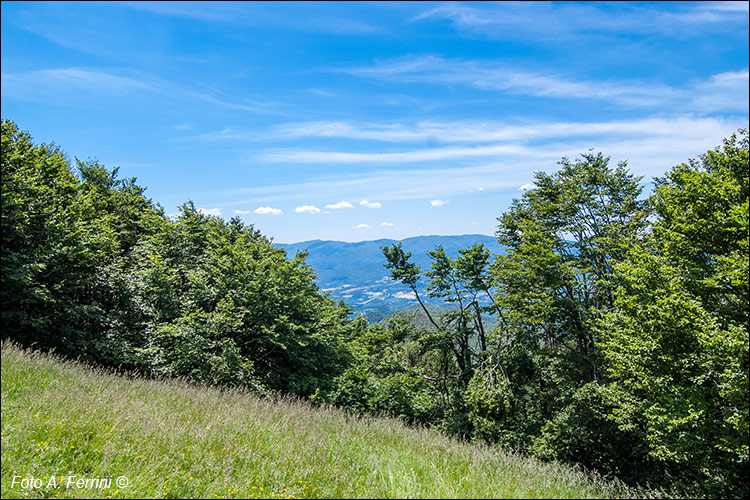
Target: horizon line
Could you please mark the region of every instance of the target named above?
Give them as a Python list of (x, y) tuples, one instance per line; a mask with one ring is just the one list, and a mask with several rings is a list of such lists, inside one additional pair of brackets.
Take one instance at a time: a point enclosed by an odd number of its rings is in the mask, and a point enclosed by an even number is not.
[(272, 237), (270, 237), (272, 245), (298, 245), (303, 243), (322, 242), (347, 243), (360, 243), (373, 242), (385, 240), (396, 241), (402, 241), (410, 239), (429, 237), (450, 237), (473, 236), (480, 236), (492, 238), (496, 238), (496, 235), (489, 235), (478, 233), (465, 233), (461, 234), (454, 234), (448, 235), (430, 234), (411, 236), (399, 239), (393, 238), (380, 238), (365, 240), (350, 241), (342, 240), (314, 239), (288, 243), (275, 241)]

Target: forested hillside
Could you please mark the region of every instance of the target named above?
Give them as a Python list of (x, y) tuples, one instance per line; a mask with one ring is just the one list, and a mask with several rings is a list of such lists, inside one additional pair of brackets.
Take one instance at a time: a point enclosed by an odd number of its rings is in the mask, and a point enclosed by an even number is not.
[[(2, 120), (2, 336), (20, 344), (151, 377), (180, 377), (194, 382), (247, 388), (260, 395), (291, 394), (365, 414), (385, 414), (453, 435), (553, 461), (579, 465), (632, 484), (664, 488), (686, 496), (748, 496), (748, 132), (743, 129), (703, 156), (666, 169), (649, 194), (624, 163), (613, 168), (604, 154), (590, 152), (573, 161), (564, 157), (553, 173), (537, 172), (534, 185), (498, 217), (497, 241), (505, 251), (495, 254), (480, 242), (450, 254), (440, 245), (429, 251), (430, 266), (418, 265), (401, 243), (383, 245), (380, 271), (425, 307), (423, 325), (399, 313), (377, 324), (349, 317), (350, 307), (327, 297), (317, 286), (304, 252), (291, 259), (251, 226), (199, 213), (189, 201), (173, 219), (144, 195), (144, 188), (97, 163), (76, 161), (74, 166), (55, 145), (37, 145), (11, 121)], [(441, 301), (446, 311), (437, 316), (426, 302)]]

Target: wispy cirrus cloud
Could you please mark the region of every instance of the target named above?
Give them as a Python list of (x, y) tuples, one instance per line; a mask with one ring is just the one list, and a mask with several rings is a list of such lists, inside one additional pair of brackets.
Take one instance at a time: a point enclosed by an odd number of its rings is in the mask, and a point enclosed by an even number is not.
[(632, 4), (626, 3), (599, 5), (591, 3), (511, 2), (466, 3), (448, 3), (430, 8), (412, 18), (411, 22), (428, 22), (434, 20), (450, 20), (458, 30), (497, 39), (527, 39), (532, 42), (567, 39), (579, 37), (645, 34), (659, 33), (679, 36), (683, 38), (700, 36), (707, 30), (724, 30), (727, 24), (744, 23), (747, 30), (747, 2), (690, 2), (678, 4), (672, 9), (653, 8), (647, 4)]
[(347, 72), (358, 76), (389, 81), (433, 83), (438, 84), (460, 84), (491, 91), (497, 91), (538, 97), (567, 98), (606, 99), (641, 105), (660, 102), (667, 96), (677, 92), (673, 88), (663, 84), (648, 85), (641, 82), (607, 82), (577, 80), (561, 74), (543, 73), (523, 69), (495, 61), (447, 59), (437, 55), (412, 55), (380, 63), (367, 67), (353, 68)]
[(525, 149), (522, 155), (502, 155), (491, 158), (476, 158), (476, 162), (458, 165), (453, 162), (441, 165), (429, 164), (406, 168), (399, 161), (386, 168), (376, 170), (354, 170), (347, 173), (337, 171), (304, 179), (299, 182), (243, 188), (217, 192), (212, 196), (220, 196), (222, 200), (233, 199), (231, 204), (242, 205), (263, 200), (274, 201), (303, 199), (313, 192), (322, 197), (334, 198), (355, 197), (362, 199), (396, 200), (419, 199), (425, 200), (448, 199), (454, 196), (464, 196), (467, 192), (480, 186), (484, 188), (483, 193), (503, 192), (518, 193), (519, 188), (533, 181), (533, 172), (555, 170), (561, 157), (575, 158), (591, 149), (602, 152), (612, 158), (612, 164), (627, 159), (629, 168), (634, 174), (644, 176), (647, 183), (653, 176), (661, 175), (671, 167), (714, 147), (738, 128), (748, 126), (746, 117), (733, 120), (710, 122), (698, 121), (695, 127), (686, 126), (691, 122), (685, 122), (682, 127), (668, 127), (658, 136), (633, 134), (605, 136), (596, 138), (564, 138), (559, 141), (550, 141)]
[(75, 96), (73, 92), (83, 89), (94, 92), (123, 93), (137, 91), (144, 91), (155, 92), (159, 89), (148, 82), (129, 76), (125, 76), (93, 69), (72, 67), (12, 73), (4, 73), (0, 76), (4, 95), (23, 99), (36, 100), (41, 97), (47, 97), (64, 94), (70, 97)]
[(697, 111), (708, 112), (719, 110), (739, 111), (743, 108), (746, 114), (749, 106), (749, 91), (750, 71), (746, 68), (739, 71), (716, 74), (706, 81), (701, 81), (694, 84), (695, 91), (691, 101), (691, 107)]
[[(726, 131), (729, 126), (726, 119), (688, 115), (676, 115), (604, 122), (561, 122), (511, 123), (492, 120), (453, 120), (449, 121), (425, 120), (414, 123), (384, 123), (341, 121), (326, 121), (290, 123), (271, 127), (268, 132), (224, 130), (220, 133), (214, 133), (214, 137), (242, 141), (260, 138), (282, 140), (312, 137), (325, 138), (362, 139), (385, 142), (403, 143), (431, 141), (447, 143), (524, 142), (572, 137), (587, 137), (627, 135), (643, 137), (673, 135), (678, 131), (683, 134), (712, 135)], [(717, 76), (715, 86), (724, 86), (730, 89), (726, 94), (736, 100), (737, 94), (732, 87), (742, 84), (743, 77), (747, 80), (747, 72), (739, 72), (735, 74)]]
[[(282, 185), (268, 185), (213, 192), (208, 194), (226, 199), (225, 205), (238, 206), (261, 201), (281, 202), (305, 199), (312, 191), (321, 197), (360, 196), (374, 196), (382, 200), (432, 199), (436, 196), (451, 196), (458, 193), (462, 194), (479, 183), (483, 183), (487, 191), (501, 189), (517, 189), (517, 186), (529, 179), (528, 172), (551, 166), (561, 157), (550, 155), (545, 160), (538, 157), (508, 162), (491, 162), (469, 167), (456, 167), (421, 169), (408, 169), (400, 168), (371, 172), (367, 171), (346, 174), (324, 175), (294, 183), (286, 183)], [(319, 213), (320, 209), (311, 204), (297, 207), (296, 213)]]
[[(347, 151), (348, 144), (337, 144), (339, 151), (328, 151), (280, 148), (261, 150), (247, 155), (252, 159), (281, 163), (398, 165), (460, 160), (465, 165), (502, 158), (508, 161), (523, 161), (530, 159), (552, 163), (563, 154), (576, 154), (591, 148), (598, 148), (610, 154), (621, 152), (631, 158), (651, 153), (651, 158), (643, 158), (646, 165), (655, 165), (660, 157), (683, 148), (688, 152), (696, 144), (708, 146), (740, 128), (747, 127), (747, 118), (742, 116), (721, 118), (684, 114), (599, 122), (534, 122), (518, 123), (489, 120), (455, 120), (447, 121), (427, 120), (414, 123), (388, 123), (341, 121), (298, 122), (271, 127), (269, 131), (232, 131), (233, 141), (255, 143), (258, 137), (280, 141), (302, 138), (361, 139), (399, 144), (397, 151), (388, 152), (378, 147), (376, 152)], [(740, 74), (717, 78), (714, 84), (730, 86), (742, 81), (744, 75)], [(449, 144), (454, 143), (461, 146), (422, 148), (409, 145), (424, 142)], [(362, 192), (361, 196), (367, 200), (374, 193)], [(463, 186), (467, 189), (475, 189), (478, 184)], [(633, 147), (634, 151), (626, 151), (624, 144)], [(643, 172), (650, 173), (651, 167), (644, 167)]]
[(750, 4), (742, 1), (724, 0), (726, 1), (712, 1), (703, 3), (697, 7), (698, 10), (709, 11), (745, 13), (746, 15), (750, 10)]
[[(578, 79), (562, 73), (532, 71), (492, 60), (471, 60), (449, 59), (434, 55), (411, 55), (365, 67), (342, 70), (360, 77), (399, 82), (417, 82), (446, 85), (464, 85), (484, 90), (537, 97), (561, 99), (592, 99), (608, 101), (627, 107), (677, 106), (690, 111), (693, 102), (711, 92), (725, 95), (740, 88), (748, 90), (747, 79), (734, 78), (735, 72), (715, 75), (708, 81), (695, 81), (683, 87), (638, 80), (588, 80)], [(742, 100), (730, 105), (729, 111), (747, 112)], [(727, 110), (727, 102), (717, 100), (718, 107), (710, 111)], [(716, 81), (730, 83), (732, 87), (711, 84)], [(747, 72), (746, 67), (738, 73)]]
[(208, 23), (224, 23), (244, 26), (263, 27), (275, 26), (305, 31), (332, 33), (346, 35), (370, 34), (383, 31), (379, 26), (356, 18), (327, 13), (316, 6), (296, 5), (295, 9), (305, 11), (306, 15), (290, 16), (274, 8), (269, 8), (261, 2), (235, 2), (231, 1), (193, 2), (173, 1), (125, 2), (114, 2), (122, 6), (167, 16), (188, 18)]
[(171, 100), (191, 102), (202, 101), (208, 104), (232, 110), (268, 114), (287, 115), (277, 109), (276, 103), (253, 100), (245, 98), (236, 98), (218, 91), (203, 87), (193, 88), (140, 72), (122, 68), (101, 69), (82, 67), (68, 67), (20, 72), (4, 73), (0, 76), (4, 97), (41, 102), (69, 102), (90, 101), (92, 93), (106, 94), (115, 96), (130, 93), (141, 92), (165, 97)]
[[(736, 130), (749, 126), (745, 116), (721, 118), (681, 115), (606, 122), (578, 123), (529, 123), (521, 125), (498, 122), (476, 122), (456, 124), (431, 122), (429, 129), (443, 132), (447, 142), (455, 126), (468, 127), (465, 140), (470, 141), (473, 130), (482, 131), (488, 139), (504, 138), (518, 146), (501, 154), (480, 156), (471, 148), (435, 148), (431, 150), (416, 149), (385, 157), (374, 154), (380, 161), (378, 170), (358, 169), (347, 171), (337, 170), (305, 177), (298, 182), (238, 189), (216, 193), (223, 200), (234, 199), (236, 205), (258, 202), (305, 199), (311, 192), (330, 199), (356, 198), (361, 200), (446, 199), (483, 188), (485, 193), (501, 191), (515, 193), (529, 186), (533, 172), (554, 170), (561, 156), (574, 158), (592, 148), (612, 157), (612, 163), (626, 159), (632, 172), (649, 180), (652, 176), (661, 175), (671, 167), (714, 147)], [(421, 134), (427, 126), (421, 123), (402, 128), (409, 137)], [(358, 164), (367, 158), (360, 154), (342, 153), (337, 158), (351, 160)], [(378, 125), (356, 124), (357, 132), (382, 129)], [(415, 160), (449, 158), (451, 163), (439, 164), (435, 161), (419, 163)], [(302, 163), (305, 159), (304, 151), (295, 151), (295, 160)], [(313, 163), (321, 163), (320, 152), (312, 152)], [(413, 168), (405, 168), (411, 153)], [(459, 156), (459, 151), (471, 152), (466, 156)], [(487, 154), (495, 149), (479, 149)], [(314, 206), (310, 213), (321, 211)], [(461, 141), (465, 139), (457, 135), (455, 139)], [(446, 150), (448, 155), (440, 156)]]
[[(504, 139), (518, 149), (493, 149), (496, 144), (452, 148), (414, 149), (386, 156), (381, 153), (341, 153), (324, 159), (319, 151), (310, 152), (313, 165), (334, 158), (360, 164), (373, 157), (379, 160), (379, 169), (337, 170), (305, 177), (298, 182), (254, 187), (221, 192), (221, 199), (233, 198), (237, 205), (258, 202), (305, 199), (311, 192), (330, 199), (356, 198), (361, 200), (450, 199), (484, 187), (484, 192), (516, 193), (530, 187), (534, 171), (553, 171), (562, 156), (574, 158), (592, 148), (612, 157), (612, 163), (627, 159), (632, 172), (649, 180), (652, 176), (661, 175), (671, 167), (714, 147), (735, 130), (749, 126), (745, 116), (721, 118), (680, 115), (605, 122), (551, 122), (512, 124), (494, 121), (440, 122), (421, 122), (397, 127), (408, 138), (425, 135), (426, 131), (445, 141), (473, 141), (475, 134), (484, 139)], [(346, 133), (353, 132), (357, 136), (385, 128), (377, 124), (347, 122)], [(293, 159), (304, 164), (306, 151), (297, 150)], [(438, 159), (450, 159), (451, 163), (437, 164)], [(308, 214), (321, 211), (313, 206)], [(337, 152), (322, 152), (332, 156)], [(428, 157), (431, 161), (417, 162)], [(489, 154), (498, 151), (502, 154)]]
[(289, 150), (281, 150), (261, 155), (261, 159), (272, 162), (326, 163), (406, 163), (432, 161), (439, 161), (472, 157), (484, 157), (502, 155), (520, 155), (527, 151), (525, 147), (510, 145), (490, 145), (486, 146), (451, 148), (436, 148), (386, 153), (363, 153)]

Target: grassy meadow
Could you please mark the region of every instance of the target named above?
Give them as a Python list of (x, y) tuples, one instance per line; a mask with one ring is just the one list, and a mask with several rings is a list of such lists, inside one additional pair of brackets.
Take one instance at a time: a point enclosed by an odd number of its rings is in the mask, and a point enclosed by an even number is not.
[[(259, 398), (247, 392), (190, 385), (180, 381), (159, 381), (121, 376), (35, 352), (28, 352), (4, 341), (2, 351), (2, 498), (186, 498), (595, 498), (645, 495), (574, 469), (509, 454), (484, 446), (459, 442), (434, 431), (410, 428), (395, 419), (358, 418), (334, 408), (323, 408), (288, 398)], [(41, 479), (39, 488), (23, 488), (19, 482), (24, 478)], [(112, 478), (112, 485), (97, 484), (93, 479)], [(127, 477), (127, 486), (118, 487), (114, 478)], [(78, 479), (92, 480), (87, 486), (76, 487)]]

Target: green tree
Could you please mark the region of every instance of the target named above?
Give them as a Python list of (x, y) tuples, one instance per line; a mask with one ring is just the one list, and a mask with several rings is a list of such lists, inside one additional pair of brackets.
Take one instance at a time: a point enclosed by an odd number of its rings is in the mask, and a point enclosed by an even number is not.
[(2, 334), (22, 343), (103, 364), (164, 376), (179, 376), (206, 383), (252, 386), (260, 391), (270, 389), (304, 395), (332, 388), (334, 378), (345, 369), (348, 358), (343, 341), (349, 330), (348, 309), (320, 293), (303, 252), (290, 259), (257, 231), (235, 218), (228, 222), (199, 213), (190, 202), (184, 205), (178, 218), (170, 219), (146, 197), (134, 179), (117, 179), (117, 169), (110, 171), (94, 161), (77, 162), (78, 176), (55, 145), (34, 146), (28, 133), (20, 132), (13, 122), (2, 122)]
[(656, 212), (652, 235), (629, 252), (628, 259), (619, 265), (615, 309), (603, 319), (599, 331), (612, 388), (620, 392), (613, 415), (621, 428), (645, 435), (651, 457), (676, 471), (679, 486), (688, 491), (711, 495), (747, 496), (748, 444), (748, 257), (748, 134), (746, 129), (726, 140), (722, 147), (675, 167), (657, 182), (652, 202)]
[(431, 362), (429, 351), (422, 350), (418, 340), (423, 329), (413, 325), (410, 317), (404, 313), (397, 313), (390, 318), (374, 324), (369, 324), (360, 317), (354, 323), (347, 345), (353, 359), (347, 371), (337, 378), (335, 390), (327, 398), (331, 403), (360, 413), (383, 414), (402, 418), (409, 422), (424, 425), (433, 425), (440, 420), (442, 405), (439, 392), (422, 373)]
[(144, 305), (146, 335), (141, 349), (136, 350), (143, 364), (164, 375), (183, 376), (210, 383), (257, 385), (284, 392), (308, 395), (319, 389), (327, 390), (346, 360), (340, 343), (348, 328), (347, 309), (321, 294), (315, 284), (312, 269), (304, 262), (305, 254), (300, 252), (291, 260), (251, 226), (246, 226), (237, 218), (224, 222), (221, 218), (200, 214), (190, 202), (182, 206), (179, 217), (162, 225), (159, 232), (141, 242), (135, 250), (138, 256), (136, 272), (131, 283), (139, 302)]
[(2, 120), (2, 202), (0, 206), (2, 217), (2, 285), (0, 295), (3, 334), (27, 344), (43, 339), (42, 344), (64, 346), (69, 325), (63, 325), (62, 332), (52, 326), (57, 319), (66, 319), (64, 298), (67, 294), (67, 268), (79, 257), (79, 239), (73, 230), (70, 211), (76, 197), (78, 181), (70, 170), (67, 160), (55, 145), (34, 145), (29, 134), (18, 130), (12, 121)]
[(438, 316), (432, 313), (422, 300), (417, 284), (422, 274), (421, 269), (410, 261), (411, 254), (403, 250), (401, 243), (381, 248), (387, 261), (385, 267), (391, 270), (392, 278), (410, 287), (431, 325), (417, 339), (423, 354), (430, 353), (431, 363), (422, 365), (420, 376), (431, 382), (440, 393), (443, 404), (443, 427), (450, 432), (466, 435), (471, 435), (471, 426), (466, 417), (464, 393), (477, 369), (489, 362), (489, 353), (498, 349), (494, 335), (485, 328), (485, 317), (498, 311), (492, 304), (491, 280), (489, 272), (491, 254), (481, 243), (461, 250), (455, 258), (448, 257), (441, 245), (428, 253), (431, 259), (431, 268), (423, 274), (429, 279), (427, 293), (430, 298), (441, 298), (449, 309)]
[(123, 294), (129, 250), (149, 232), (150, 222), (161, 218), (161, 211), (143, 196), (143, 190), (131, 179), (117, 180), (117, 170), (110, 172), (95, 162), (77, 162), (78, 178), (73, 172), (68, 161), (58, 148), (52, 145), (34, 146), (28, 133), (20, 132), (12, 121), (4, 120), (2, 126), (2, 304), (3, 334), (23, 342), (100, 362), (116, 364), (124, 360), (118, 358), (115, 339), (133, 327), (134, 309), (129, 297)]
[(387, 262), (384, 266), (391, 270), (392, 279), (399, 281), (410, 287), (433, 328), (429, 342), (444, 346), (452, 352), (459, 371), (458, 378), (465, 385), (472, 376), (475, 365), (482, 360), (487, 348), (487, 333), (485, 328), (483, 314), (496, 312), (491, 306), (492, 296), (490, 290), (489, 274), (490, 252), (480, 243), (468, 248), (459, 250), (459, 255), (455, 258), (448, 257), (441, 245), (428, 253), (432, 260), (431, 269), (424, 273), (429, 280), (427, 288), (429, 297), (443, 299), (446, 304), (453, 307), (439, 317), (432, 314), (420, 297), (417, 283), (421, 275), (421, 269), (410, 261), (411, 254), (403, 250), (401, 242), (382, 249)]
[[(644, 233), (648, 212), (646, 202), (640, 199), (642, 189), (639, 178), (629, 173), (625, 162), (610, 168), (608, 157), (588, 152), (574, 162), (563, 157), (559, 171), (552, 174), (536, 173), (534, 187), (512, 203), (510, 209), (499, 218), (498, 237), (505, 250), (492, 265), (493, 283), (496, 287), (494, 304), (502, 313), (498, 345), (510, 347), (498, 353), (478, 372), (467, 393), (469, 416), (478, 434), (511, 447), (533, 450), (544, 457), (601, 465), (603, 472), (614, 472), (604, 463), (613, 464), (623, 457), (610, 457), (607, 461), (595, 460), (592, 451), (598, 442), (626, 440), (606, 435), (613, 427), (606, 419), (606, 399), (594, 397), (595, 391), (585, 391), (586, 384), (602, 382), (601, 354), (596, 344), (596, 323), (612, 306), (614, 265), (625, 258), (627, 248)], [(574, 422), (587, 422), (588, 439), (567, 439), (576, 430), (566, 428)], [(601, 412), (589, 412), (582, 401), (596, 401)]]
[(594, 342), (593, 322), (613, 304), (612, 287), (613, 264), (624, 258), (627, 249), (644, 231), (647, 216), (646, 203), (639, 199), (642, 189), (639, 178), (630, 174), (624, 162), (613, 169), (609, 167), (609, 157), (590, 153), (573, 163), (565, 158), (560, 162), (561, 169), (552, 175), (537, 173), (534, 187), (514, 202), (509, 210), (499, 218), (498, 240), (507, 248), (506, 254), (498, 257), (493, 269), (499, 288), (498, 303), (506, 313), (517, 340), (530, 347), (560, 348), (581, 358), (586, 370), (582, 375), (585, 380), (595, 380), (599, 377)]

